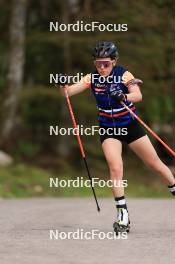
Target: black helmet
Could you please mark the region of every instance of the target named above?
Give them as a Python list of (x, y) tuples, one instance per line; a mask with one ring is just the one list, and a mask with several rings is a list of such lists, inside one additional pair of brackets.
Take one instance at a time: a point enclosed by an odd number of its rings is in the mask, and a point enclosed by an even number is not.
[(118, 53), (116, 45), (114, 43), (107, 41), (101, 41), (97, 43), (95, 49), (94, 47), (93, 57), (96, 58), (104, 58), (111, 57), (109, 58), (114, 59), (118, 57)]

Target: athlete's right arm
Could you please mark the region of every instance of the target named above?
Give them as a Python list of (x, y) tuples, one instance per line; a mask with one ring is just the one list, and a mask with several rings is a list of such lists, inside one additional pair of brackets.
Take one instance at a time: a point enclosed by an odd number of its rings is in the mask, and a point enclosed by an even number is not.
[[(67, 90), (69, 96), (70, 96), (80, 93), (89, 88), (90, 88), (91, 84), (91, 74), (87, 74), (89, 75), (84, 76), (80, 81), (72, 85), (65, 85), (65, 87)], [(61, 94), (64, 95), (64, 87), (61, 87)]]

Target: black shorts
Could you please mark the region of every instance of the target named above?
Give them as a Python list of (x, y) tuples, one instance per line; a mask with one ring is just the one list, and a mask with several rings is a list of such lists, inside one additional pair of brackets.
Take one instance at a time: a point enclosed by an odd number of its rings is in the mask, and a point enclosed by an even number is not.
[(128, 144), (146, 135), (146, 134), (140, 123), (136, 120), (133, 120), (131, 123), (122, 127), (111, 128), (100, 126), (101, 129), (102, 127), (100, 134), (100, 140), (102, 144), (104, 140), (108, 138), (112, 138), (117, 139), (122, 142), (126, 142)]

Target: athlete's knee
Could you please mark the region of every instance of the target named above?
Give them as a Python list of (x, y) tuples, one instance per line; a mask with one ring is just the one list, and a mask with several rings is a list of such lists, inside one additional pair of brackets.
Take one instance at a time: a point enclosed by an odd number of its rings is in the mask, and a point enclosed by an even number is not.
[(111, 165), (110, 168), (110, 173), (112, 178), (117, 179), (121, 179), (123, 176), (123, 166), (122, 162), (117, 163), (119, 164)]

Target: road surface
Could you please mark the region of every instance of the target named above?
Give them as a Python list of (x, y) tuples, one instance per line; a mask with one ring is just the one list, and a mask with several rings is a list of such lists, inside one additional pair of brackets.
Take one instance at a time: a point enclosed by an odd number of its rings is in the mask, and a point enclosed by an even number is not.
[(128, 199), (128, 204), (130, 212), (131, 224), (131, 231), (127, 238), (121, 237), (118, 239), (100, 239), (97, 237), (94, 239), (82, 239), (76, 240), (60, 239), (54, 236), (50, 240), (50, 234), (61, 232), (65, 234), (71, 231), (83, 230), (83, 232), (89, 232), (94, 229), (101, 231), (105, 234), (112, 231), (112, 224), (115, 219), (115, 207), (113, 199), (100, 199), (99, 202), (102, 210), (99, 214), (96, 210), (94, 202), (91, 198), (49, 198), (37, 199), (8, 200), (0, 199), (0, 236), (1, 240), (0, 247), (0, 263), (3, 264), (100, 264), (138, 264), (152, 264), (156, 262), (160, 264), (169, 263), (167, 264), (175, 263), (175, 200), (171, 199), (160, 199), (156, 200), (150, 199)]

